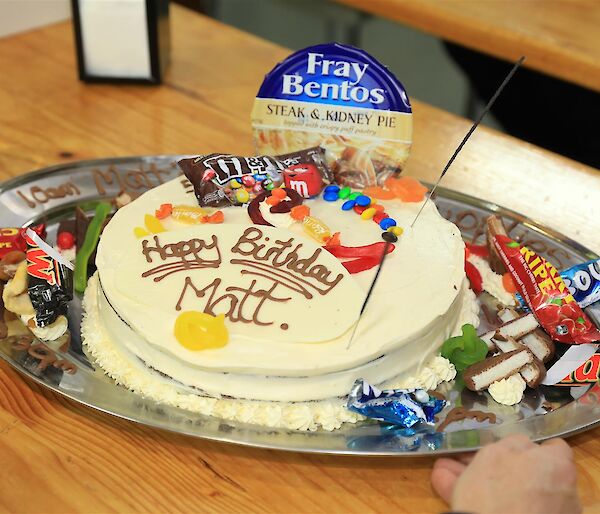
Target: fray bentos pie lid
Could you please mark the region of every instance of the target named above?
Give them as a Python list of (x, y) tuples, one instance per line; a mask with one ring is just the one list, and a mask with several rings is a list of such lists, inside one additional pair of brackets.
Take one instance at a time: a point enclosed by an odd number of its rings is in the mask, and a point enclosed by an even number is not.
[(412, 110), (404, 87), (389, 70), (366, 52), (350, 46), (335, 43), (312, 46), (296, 52), (280, 63), (266, 76), (257, 94), (252, 113), (253, 134), (257, 154), (279, 155), (309, 147), (322, 146), (326, 151), (327, 160), (337, 183), (359, 188), (382, 183), (391, 175), (400, 173), (408, 157), (412, 140)]

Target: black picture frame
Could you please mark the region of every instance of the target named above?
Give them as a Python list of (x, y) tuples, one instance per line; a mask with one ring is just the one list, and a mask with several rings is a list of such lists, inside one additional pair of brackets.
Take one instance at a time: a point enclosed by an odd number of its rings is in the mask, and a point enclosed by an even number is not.
[(148, 38), (150, 62), (150, 78), (116, 77), (91, 75), (86, 70), (85, 56), (83, 46), (83, 38), (79, 5), (79, 0), (71, 0), (74, 35), (79, 79), (84, 82), (93, 83), (124, 83), (157, 85), (162, 83), (169, 60), (170, 48), (169, 0), (146, 0), (146, 14), (148, 30)]

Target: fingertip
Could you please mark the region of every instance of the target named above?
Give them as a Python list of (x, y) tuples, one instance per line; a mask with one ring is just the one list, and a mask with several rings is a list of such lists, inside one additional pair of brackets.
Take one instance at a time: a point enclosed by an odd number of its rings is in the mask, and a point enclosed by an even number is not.
[(445, 458), (439, 458), (434, 464), (431, 476), (431, 483), (434, 490), (448, 505), (450, 502), (456, 481), (465, 469), (465, 465), (453, 459)]

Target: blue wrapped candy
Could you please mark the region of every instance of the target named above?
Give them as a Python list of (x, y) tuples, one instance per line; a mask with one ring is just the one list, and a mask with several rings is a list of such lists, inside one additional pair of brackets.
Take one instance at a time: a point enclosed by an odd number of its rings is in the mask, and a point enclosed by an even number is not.
[(560, 274), (569, 290), (580, 307), (584, 308), (600, 300), (600, 259), (590, 261), (573, 266), (561, 272)]
[(347, 405), (348, 409), (370, 418), (408, 428), (420, 422), (433, 423), (435, 415), (441, 411), (447, 405), (445, 401), (429, 396), (426, 391), (419, 389), (380, 390), (361, 379), (357, 379), (350, 392)]

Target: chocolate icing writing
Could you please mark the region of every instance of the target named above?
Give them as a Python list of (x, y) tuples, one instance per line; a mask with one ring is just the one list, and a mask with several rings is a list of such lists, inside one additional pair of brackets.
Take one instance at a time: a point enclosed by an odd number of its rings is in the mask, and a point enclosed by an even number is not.
[[(300, 252), (305, 245), (301, 243), (295, 243), (295, 239), (292, 237), (286, 241), (275, 240), (274, 244), (269, 245), (261, 241), (267, 241), (262, 230), (256, 227), (248, 227), (231, 250), (232, 252), (245, 256), (251, 256), (255, 267), (260, 265), (265, 271), (276, 271), (296, 274), (295, 280), (309, 285), (322, 295), (326, 295), (344, 278), (344, 274), (338, 274), (335, 278), (329, 279), (332, 273), (325, 265), (315, 263), (323, 250), (319, 247), (308, 257), (301, 256)], [(231, 259), (232, 264), (248, 265), (252, 261), (241, 259)], [(326, 287), (321, 288), (318, 284)], [(312, 281), (318, 282), (315, 285)]]
[[(175, 308), (180, 311), (187, 292), (190, 288), (197, 298), (204, 298), (210, 290), (203, 312), (216, 316), (215, 308), (220, 313), (224, 313), (227, 318), (233, 322), (251, 323), (262, 326), (272, 325), (274, 321), (260, 321), (259, 316), (262, 308), (266, 302), (272, 302), (281, 303), (289, 301), (290, 297), (279, 297), (274, 294), (278, 286), (283, 284), (275, 279), (271, 279), (273, 283), (269, 289), (256, 288), (257, 280), (253, 280), (248, 287), (229, 286), (225, 289), (225, 293), (219, 296), (218, 291), (222, 283), (220, 278), (214, 279), (208, 286), (201, 288), (196, 287), (190, 277), (185, 277), (184, 286)], [(228, 308), (224, 312), (223, 305)]]
[(107, 194), (106, 186), (117, 185), (117, 189), (126, 192), (133, 192), (151, 189), (165, 182), (173, 173), (179, 174), (174, 162), (170, 169), (162, 169), (154, 164), (150, 164), (147, 170), (142, 163), (139, 168), (120, 170), (113, 165), (104, 170), (98, 169), (92, 170), (91, 174), (95, 184), (98, 194), (102, 196)]
[(455, 407), (448, 412), (444, 421), (436, 429), (437, 432), (442, 432), (449, 424), (467, 419), (474, 419), (479, 422), (488, 421), (494, 425), (496, 422), (496, 415), (493, 413), (488, 413), (481, 411), (473, 410), (469, 410), (464, 407)]
[[(198, 238), (162, 245), (158, 236), (153, 236), (154, 246), (146, 239), (142, 241), (142, 252), (148, 263), (153, 263), (153, 256), (163, 261), (170, 261), (145, 271), (141, 276), (145, 278), (154, 275), (158, 275), (153, 280), (157, 282), (172, 274), (192, 269), (217, 268), (221, 265), (221, 255), (216, 235), (212, 235), (210, 243), (203, 239)], [(202, 254), (208, 254), (210, 258), (206, 258)]]
[(37, 371), (42, 372), (51, 366), (57, 369), (60, 369), (70, 374), (74, 374), (78, 371), (75, 364), (65, 359), (60, 358), (54, 351), (44, 344), (40, 342), (33, 343), (33, 337), (28, 335), (11, 336), (11, 347), (16, 350), (27, 351), (28, 355), (38, 360)]
[(67, 182), (54, 187), (49, 187), (43, 188), (36, 185), (29, 188), (29, 198), (26, 193), (19, 190), (16, 191), (16, 195), (20, 197), (28, 207), (33, 208), (39, 205), (45, 204), (51, 200), (64, 198), (68, 196), (80, 196), (80, 189), (72, 182)]

